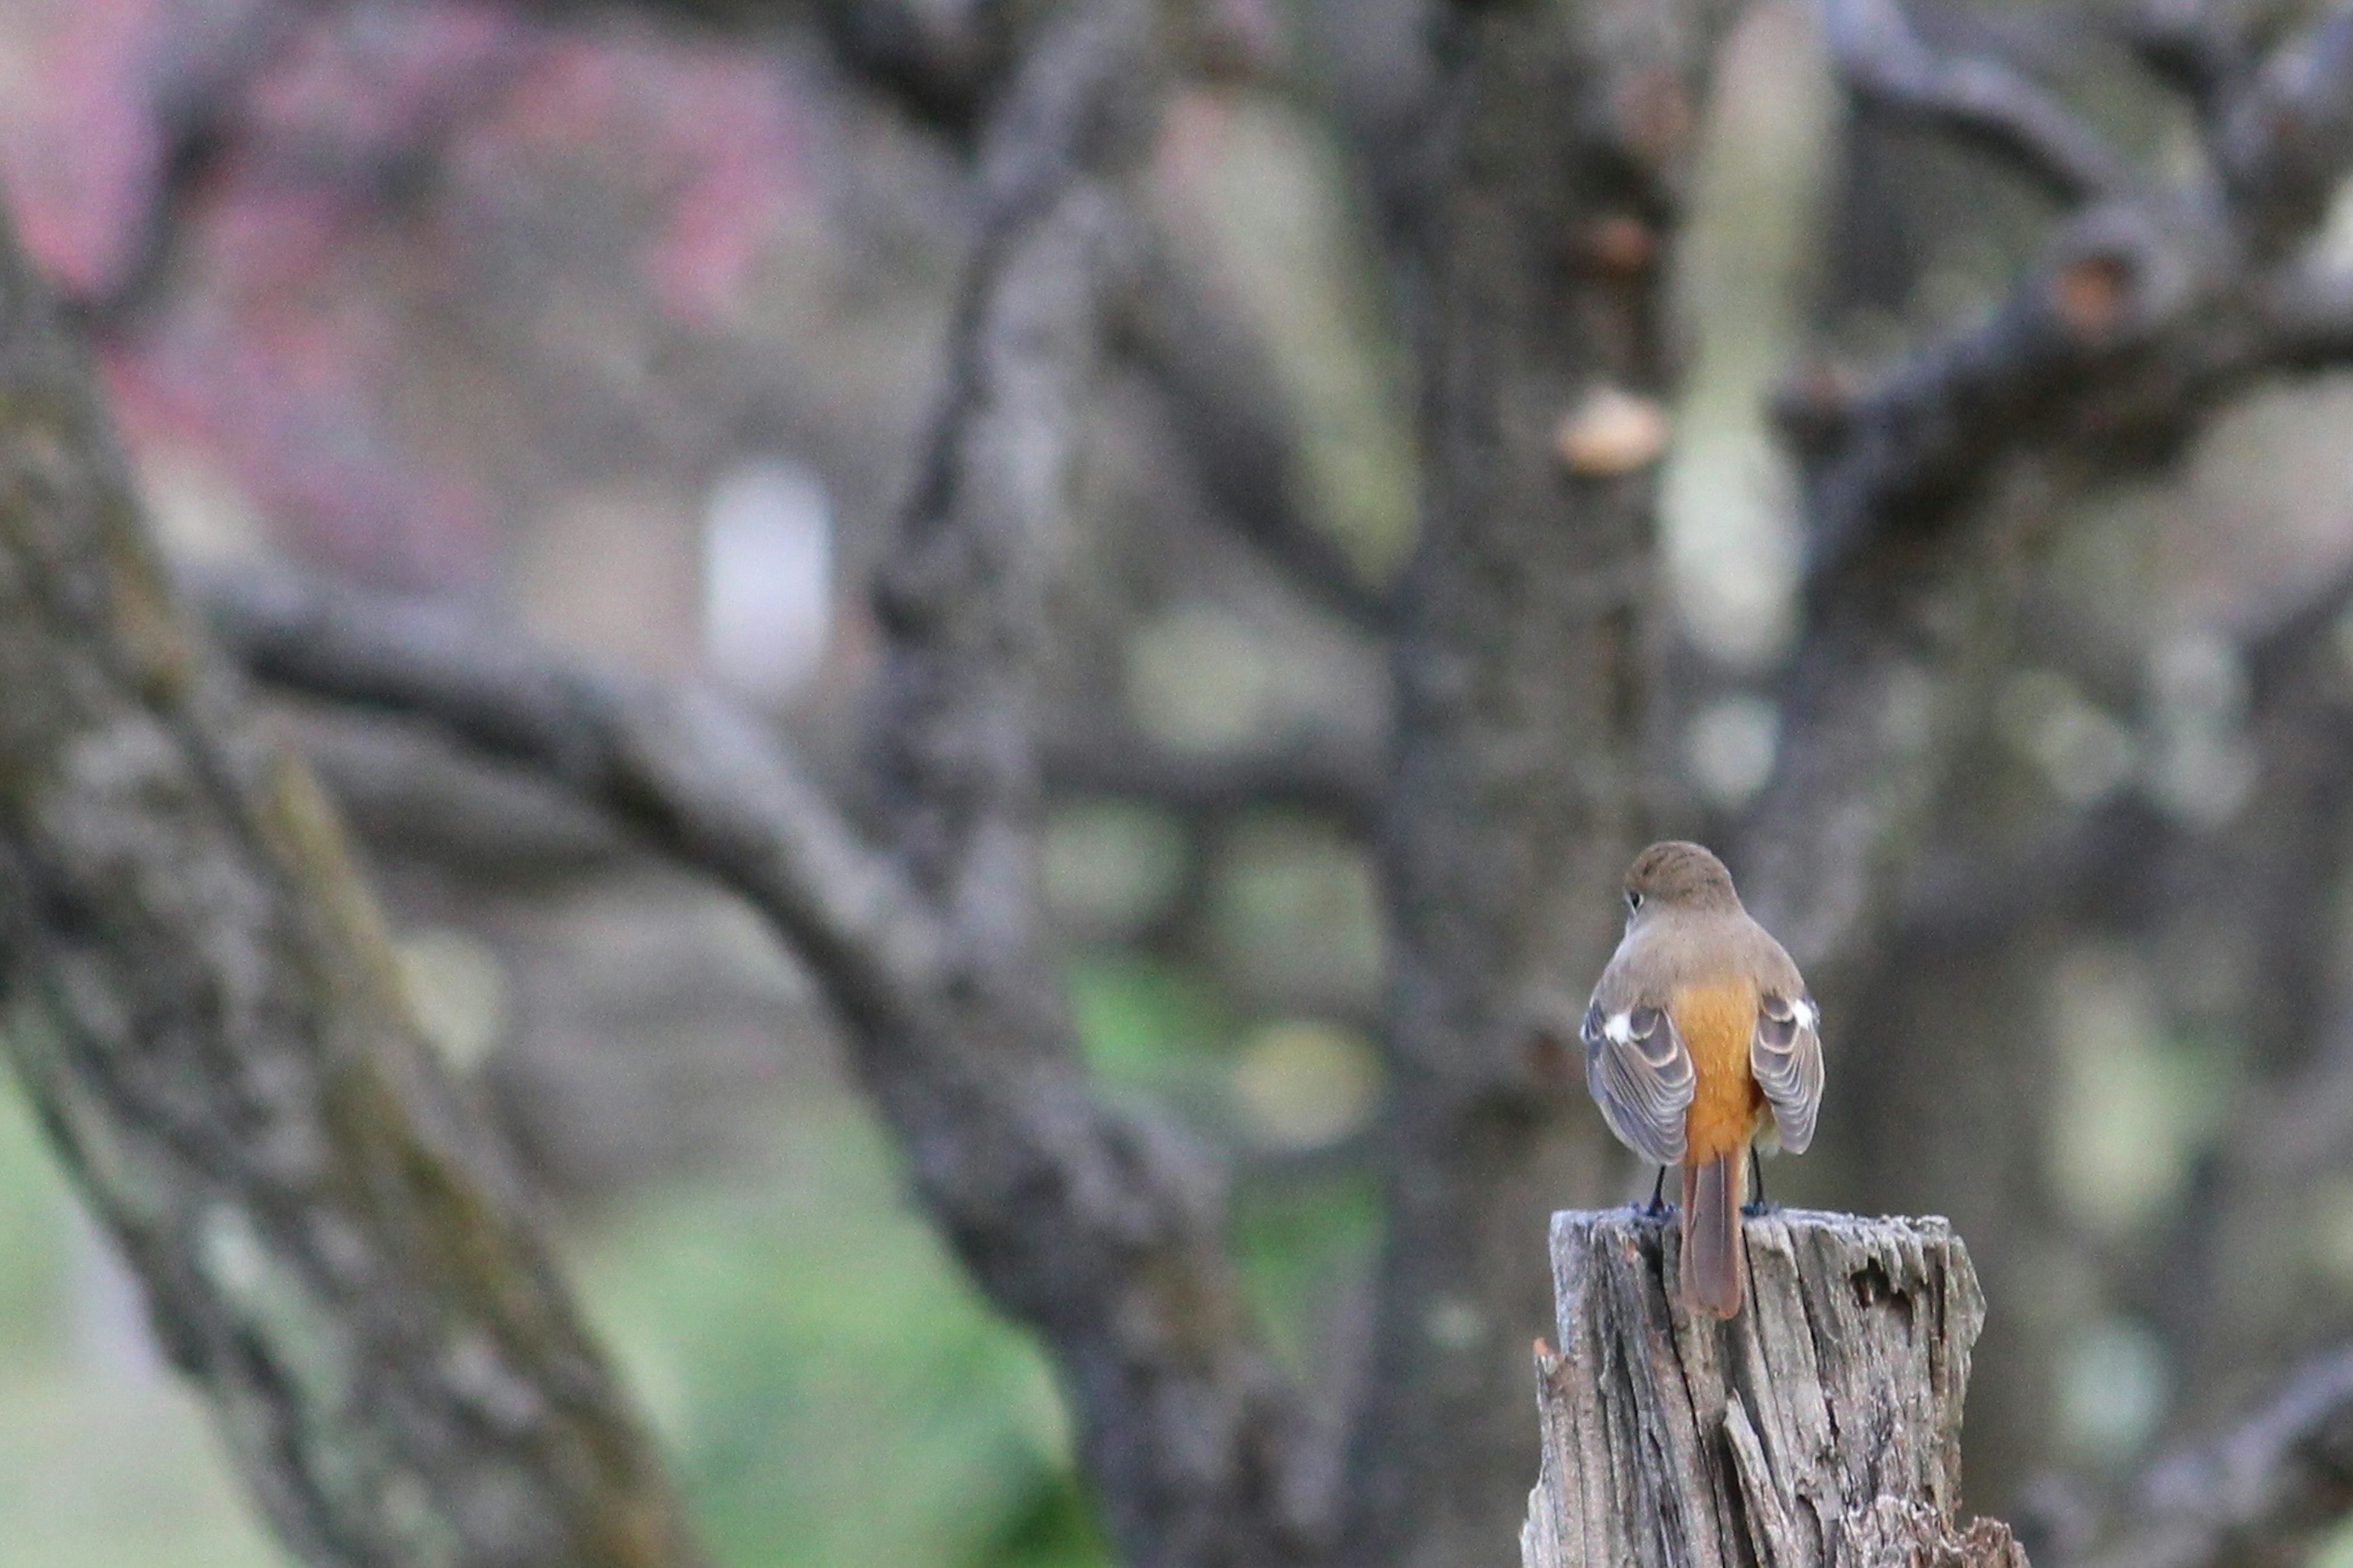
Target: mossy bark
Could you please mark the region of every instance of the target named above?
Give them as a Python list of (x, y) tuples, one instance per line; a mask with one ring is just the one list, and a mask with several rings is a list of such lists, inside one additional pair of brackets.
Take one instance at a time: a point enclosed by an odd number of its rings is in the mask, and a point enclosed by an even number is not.
[(408, 1014), (376, 907), (308, 770), (272, 741), (175, 603), (83, 353), (0, 219), (0, 1014), (18, 1078), (82, 1192), (136, 1268), (165, 1352), (208, 1402), (235, 1462), (280, 1537), (305, 1563), (355, 1568), (684, 1568), (702, 1562), (659, 1459), (571, 1301), (522, 1202)]

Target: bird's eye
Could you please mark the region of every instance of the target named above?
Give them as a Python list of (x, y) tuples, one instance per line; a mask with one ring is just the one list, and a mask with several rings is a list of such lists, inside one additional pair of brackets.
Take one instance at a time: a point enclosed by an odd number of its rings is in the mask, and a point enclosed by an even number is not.
[(1638, 911), (1643, 900), (1642, 894), (1638, 891), (1629, 890), (1625, 895), (1625, 900), (1630, 913)]

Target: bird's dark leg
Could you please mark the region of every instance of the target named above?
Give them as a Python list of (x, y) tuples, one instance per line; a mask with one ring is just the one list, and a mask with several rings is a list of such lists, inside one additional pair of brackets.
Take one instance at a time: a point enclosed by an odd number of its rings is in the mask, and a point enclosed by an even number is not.
[(1661, 1166), (1658, 1172), (1651, 1199), (1643, 1211), (1646, 1216), (1655, 1218), (1664, 1214), (1666, 1207), (1663, 1198), (1663, 1180), (1666, 1167)]
[(1762, 1175), (1761, 1158), (1756, 1146), (1752, 1142), (1748, 1151), (1752, 1180), (1752, 1194), (1748, 1202), (1743, 1205), (1743, 1215), (1753, 1217), (1771, 1213), (1777, 1206), (1765, 1197)]

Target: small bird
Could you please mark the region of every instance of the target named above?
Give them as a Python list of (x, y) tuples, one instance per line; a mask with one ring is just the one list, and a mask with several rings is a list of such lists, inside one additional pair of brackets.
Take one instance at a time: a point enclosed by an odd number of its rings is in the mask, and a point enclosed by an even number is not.
[(1588, 1089), (1617, 1138), (1660, 1166), (1682, 1165), (1682, 1296), (1688, 1305), (1726, 1320), (1738, 1315), (1745, 1299), (1740, 1225), (1753, 1148), (1802, 1152), (1811, 1141), (1824, 1079), (1818, 1010), (1788, 953), (1745, 910), (1724, 863), (1697, 843), (1669, 841), (1651, 845), (1636, 858), (1624, 881), (1627, 929), (1594, 992), (1582, 1028)]

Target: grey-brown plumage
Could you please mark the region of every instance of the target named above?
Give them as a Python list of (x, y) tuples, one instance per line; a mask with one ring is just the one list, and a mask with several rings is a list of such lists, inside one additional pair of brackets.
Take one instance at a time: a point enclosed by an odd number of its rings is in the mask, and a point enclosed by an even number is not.
[(1722, 862), (1700, 845), (1670, 841), (1645, 849), (1627, 876), (1627, 931), (1594, 992), (1584, 1025), (1588, 1088), (1616, 1136), (1648, 1160), (1683, 1166), (1683, 1280), (1686, 1298), (1724, 1317), (1737, 1313), (1742, 1298), (1737, 1226), (1750, 1143), (1801, 1152), (1811, 1141), (1824, 1077), (1818, 1016), (1794, 961), (1746, 912)]

